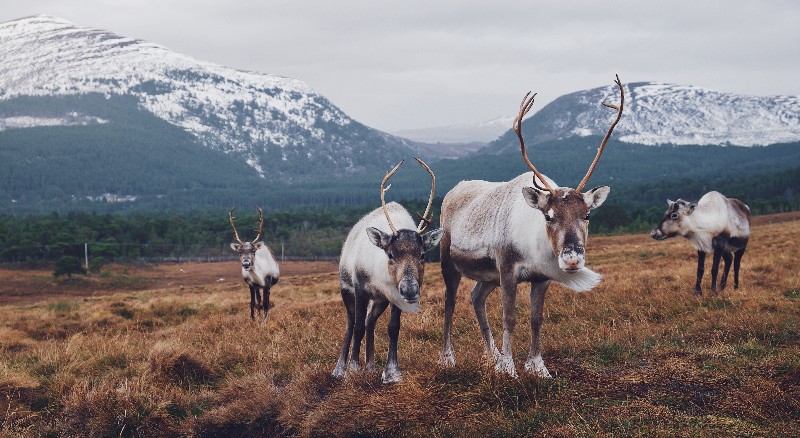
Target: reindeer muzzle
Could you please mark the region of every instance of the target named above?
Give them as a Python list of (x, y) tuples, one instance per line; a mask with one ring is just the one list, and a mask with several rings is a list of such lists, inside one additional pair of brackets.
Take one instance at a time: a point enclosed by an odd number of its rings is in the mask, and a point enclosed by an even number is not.
[(659, 229), (654, 229), (650, 234), (651, 238), (658, 241), (666, 239), (668, 236), (665, 234)]
[(420, 291), (419, 284), (415, 281), (402, 281), (398, 287), (401, 297), (405, 300), (410, 303), (415, 303), (419, 301), (420, 297)]
[(585, 264), (585, 256), (584, 251), (579, 250), (576, 248), (566, 248), (562, 251), (558, 260), (559, 266), (565, 273), (573, 273), (577, 272), (583, 268)]

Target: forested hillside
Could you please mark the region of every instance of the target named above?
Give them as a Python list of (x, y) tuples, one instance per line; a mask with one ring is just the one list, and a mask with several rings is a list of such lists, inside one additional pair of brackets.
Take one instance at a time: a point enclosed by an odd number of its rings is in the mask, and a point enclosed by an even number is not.
[[(155, 212), (126, 215), (77, 212), (41, 215), (0, 215), (0, 261), (34, 264), (56, 260), (65, 254), (83, 258), (85, 242), (89, 244), (89, 252), (96, 265), (112, 260), (163, 260), (170, 257), (217, 257), (233, 255), (228, 248), (231, 234), (226, 203), (225, 207), (178, 214)], [(646, 232), (662, 217), (668, 198), (694, 200), (711, 189), (747, 202), (754, 214), (766, 214), (800, 209), (800, 166), (767, 175), (754, 175), (715, 180), (684, 178), (638, 183), (613, 183), (612, 192), (605, 204), (592, 213), (590, 229), (593, 233)], [(363, 214), (380, 205), (376, 183), (370, 204), (358, 207), (329, 206), (312, 209), (278, 210), (267, 205), (265, 209), (264, 241), (280, 256), (282, 247), (288, 257), (336, 257), (350, 228)], [(258, 222), (255, 208), (240, 204), (235, 212), (237, 227), (243, 239), (253, 239)], [(426, 200), (400, 201), (411, 213), (424, 210)], [(434, 201), (434, 221), (438, 224), (442, 190)], [(439, 255), (434, 252), (429, 257), (434, 260)], [(423, 179), (418, 183), (424, 186), (428, 182)]]

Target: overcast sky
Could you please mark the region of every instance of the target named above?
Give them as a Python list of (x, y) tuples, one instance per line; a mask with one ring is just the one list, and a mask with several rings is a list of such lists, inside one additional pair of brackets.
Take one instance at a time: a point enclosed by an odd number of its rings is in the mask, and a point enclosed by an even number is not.
[(30, 0), (5, 2), (0, 12), (0, 22), (35, 14), (59, 16), (80, 25), (111, 30), (119, 34), (151, 41), (200, 59), (235, 68), (282, 75), (305, 81), (352, 117), (372, 127), (386, 131), (477, 122), (515, 113), (522, 95), (529, 89), (539, 93), (535, 110), (564, 93), (611, 84), (616, 72), (624, 82), (655, 81), (694, 85), (725, 92), (756, 95), (800, 95), (800, 1), (744, 1), (672, 0), (667, 2), (631, 1), (463, 1), (409, 0), (394, 2), (367, 0), (351, 1), (253, 0), (213, 1), (195, 0)]

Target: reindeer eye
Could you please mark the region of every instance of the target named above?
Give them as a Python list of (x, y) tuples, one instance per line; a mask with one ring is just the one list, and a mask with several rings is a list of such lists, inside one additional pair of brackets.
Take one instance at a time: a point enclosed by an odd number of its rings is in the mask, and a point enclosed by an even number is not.
[(590, 215), (591, 214), (587, 213), (584, 218), (584, 220), (588, 221), (590, 219)]
[(547, 214), (544, 214), (544, 217), (547, 222), (551, 222), (553, 219), (552, 217)]
[(394, 260), (394, 256), (392, 252), (387, 252), (387, 255), (390, 261), (393, 261)]
[(670, 216), (672, 220), (678, 219), (678, 213), (672, 213)]

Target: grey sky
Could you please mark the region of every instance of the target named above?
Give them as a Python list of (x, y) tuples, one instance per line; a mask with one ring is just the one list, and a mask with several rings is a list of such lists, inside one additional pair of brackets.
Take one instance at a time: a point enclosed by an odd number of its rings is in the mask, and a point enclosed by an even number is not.
[(200, 59), (240, 69), (270, 73), (302, 79), (358, 121), (385, 131), (482, 121), (514, 113), (525, 90), (538, 91), (536, 110), (564, 93), (610, 84), (616, 72), (624, 82), (653, 81), (695, 85), (725, 92), (757, 95), (800, 94), (800, 1), (742, 1), (672, 0), (668, 2), (632, 1), (462, 1), (408, 0), (401, 2), (359, 1), (151, 0), (32, 0), (24, 2), (6, 2), (0, 10), (0, 22), (35, 14), (56, 15), (80, 25), (106, 29), (128, 36), (148, 40)]

